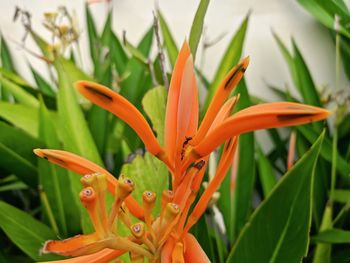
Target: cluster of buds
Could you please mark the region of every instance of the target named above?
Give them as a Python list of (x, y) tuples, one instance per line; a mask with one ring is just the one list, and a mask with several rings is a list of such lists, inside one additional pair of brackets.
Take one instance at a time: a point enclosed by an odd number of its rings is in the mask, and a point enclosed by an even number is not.
[[(121, 253), (129, 252), (132, 262), (143, 262), (144, 258), (148, 258), (152, 262), (159, 262), (161, 255), (161, 250), (167, 240), (172, 236), (177, 239), (180, 233), (179, 223), (183, 225), (186, 214), (181, 212), (181, 208), (178, 203), (182, 202), (179, 194), (175, 195), (172, 190), (167, 190), (163, 191), (161, 199), (161, 211), (159, 216), (154, 216), (153, 212), (156, 202), (156, 193), (149, 191), (145, 191), (142, 196), (143, 201), (142, 205), (143, 211), (143, 216), (142, 220), (136, 223), (131, 223), (136, 220), (130, 213), (125, 201), (131, 194), (136, 186), (130, 178), (120, 176), (115, 188), (114, 201), (110, 209), (106, 205), (106, 195), (108, 186), (107, 175), (100, 173), (94, 173), (81, 176), (81, 181), (83, 188), (80, 193), (80, 199), (83, 205), (87, 210), (95, 231), (93, 234), (84, 235), (80, 235), (61, 241), (50, 240), (46, 242), (42, 251), (44, 253), (55, 253), (67, 256), (79, 256), (96, 252), (104, 248), (113, 249)], [(130, 235), (126, 237), (121, 236), (118, 232), (118, 226), (120, 223), (127, 227), (130, 231)], [(200, 170), (198, 165), (192, 169)], [(188, 204), (184, 211), (188, 212)], [(196, 197), (191, 198), (192, 202)]]

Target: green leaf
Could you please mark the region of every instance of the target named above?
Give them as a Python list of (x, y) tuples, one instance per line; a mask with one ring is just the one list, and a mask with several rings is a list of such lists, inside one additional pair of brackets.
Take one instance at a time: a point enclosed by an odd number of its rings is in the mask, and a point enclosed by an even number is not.
[(203, 29), (205, 15), (209, 4), (210, 0), (201, 0), (192, 23), (191, 32), (190, 30), (189, 44), (194, 61), (195, 59), (196, 53)]
[(176, 43), (172, 34), (167, 23), (164, 18), (164, 17), (160, 11), (160, 10), (157, 11), (159, 20), (160, 27), (162, 34), (165, 46), (166, 51), (168, 55), (169, 60), (172, 68), (174, 67), (178, 54), (178, 49)]
[(143, 157), (138, 154), (135, 158), (131, 163), (123, 165), (121, 173), (127, 177), (133, 180), (136, 186), (132, 194), (137, 201), (142, 205), (142, 193), (147, 190), (155, 192), (158, 198), (156, 205), (153, 211), (155, 215), (159, 214), (160, 208), (160, 201), (163, 191), (168, 188), (168, 183), (169, 177), (167, 167), (159, 160), (147, 152)]
[(38, 109), (20, 104), (14, 104), (6, 102), (0, 102), (0, 117), (18, 127), (22, 129), (29, 134), (34, 137), (38, 137)]
[(118, 37), (112, 32), (112, 34), (109, 46), (110, 52), (110, 58), (117, 71), (119, 75), (121, 75), (125, 72), (126, 66), (128, 62), (128, 58), (122, 45)]
[(16, 100), (24, 105), (32, 107), (36, 107), (40, 106), (38, 100), (20, 86), (16, 84), (1, 76), (0, 77), (0, 82), (2, 86), (2, 88), (6, 90), (11, 93)]
[(293, 56), (292, 55), (277, 34), (273, 32), (273, 36), (275, 39), (280, 50), (289, 68), (290, 72), (292, 76), (292, 79), (295, 85), (297, 85), (297, 74)]
[(276, 176), (272, 166), (269, 160), (265, 155), (261, 149), (262, 148), (258, 147), (258, 163), (257, 161), (260, 180), (265, 198), (267, 197), (277, 182)]
[[(321, 106), (320, 97), (313, 80), (310, 72), (302, 56), (302, 55), (295, 42), (293, 40), (294, 58), (295, 68), (298, 78), (298, 88), (303, 98), (305, 103), (310, 104), (316, 106)], [(322, 126), (320, 127), (320, 131)]]
[(142, 104), (145, 112), (146, 112), (152, 123), (153, 130), (156, 132), (158, 141), (163, 145), (164, 137), (164, 126), (166, 106), (167, 94), (166, 89), (162, 86), (158, 86), (148, 91), (145, 95), (142, 100)]
[(53, 90), (50, 84), (41, 76), (39, 72), (35, 70), (31, 65), (30, 67), (31, 71), (37, 86), (42, 93), (47, 95), (48, 96), (55, 97), (56, 95), (56, 94)]
[(270, 194), (255, 211), (241, 233), (228, 258), (227, 262), (254, 262), (265, 263), (282, 262), (286, 263), (295, 262), (300, 262), (302, 258), (307, 252), (309, 241), (309, 234), (311, 222), (312, 189), (315, 165), (320, 151), (322, 141), (324, 137), (324, 132), (314, 144), (309, 152), (303, 156), (283, 178), (278, 183)]
[(45, 241), (57, 238), (51, 229), (50, 230), (47, 226), (36, 220), (26, 213), (0, 200), (0, 225), (3, 230), (10, 239), (14, 243), (23, 251), (35, 261), (40, 261), (49, 260), (60, 259), (63, 258), (55, 255), (40, 255), (40, 251)]
[[(137, 106), (140, 105), (140, 100), (141, 102), (142, 97), (150, 87), (150, 85), (145, 85), (146, 74), (144, 65), (140, 63), (140, 61), (135, 58), (131, 58), (128, 62), (125, 70), (131, 73), (126, 80), (121, 83), (121, 94), (127, 98), (130, 102)], [(137, 47), (137, 49), (141, 52), (144, 57), (148, 57), (150, 52), (153, 40), (153, 27), (151, 27), (144, 36)]]
[(16, 71), (11, 54), (10, 50), (6, 41), (4, 37), (2, 36), (0, 37), (1, 45), (0, 55), (1, 57), (1, 63), (2, 67), (9, 71), (16, 73)]
[(11, 182), (0, 186), (0, 192), (11, 191), (15, 190), (19, 190), (28, 189), (28, 186), (23, 183), (24, 182), (18, 181), (13, 181), (15, 182)]
[[(248, 219), (252, 210), (252, 197), (255, 180), (255, 151), (254, 132), (239, 135), (238, 154), (238, 164), (236, 173), (235, 186), (232, 203), (232, 218), (226, 218), (226, 222), (230, 222), (228, 230), (228, 236), (231, 241), (234, 241), (238, 236), (242, 228)], [(251, 104), (247, 88), (243, 78), (235, 91), (236, 93), (240, 93), (240, 99), (235, 108), (237, 111), (251, 106)]]
[(346, 203), (350, 202), (350, 190), (344, 189), (336, 189), (335, 191), (334, 189), (333, 196), (331, 198), (335, 201), (342, 203)]
[[(59, 229), (59, 233), (62, 238), (69, 237), (68, 233), (75, 234), (79, 229), (80, 218), (77, 212), (77, 207), (73, 201), (74, 199), (71, 189), (71, 184), (66, 170), (62, 168), (50, 163), (43, 159), (38, 160), (39, 179), (43, 189), (46, 194), (55, 219), (57, 220), (57, 224)], [(58, 149), (62, 146), (57, 135), (55, 126), (52, 118), (44, 103), (41, 100), (40, 111), (40, 124), (39, 135), (44, 141), (47, 148)]]
[(348, 231), (340, 229), (329, 229), (319, 233), (318, 235), (312, 237), (312, 240), (318, 243), (326, 243), (335, 244), (350, 243), (350, 231)]
[(86, 20), (88, 35), (90, 54), (90, 55), (96, 67), (97, 63), (98, 65), (99, 57), (99, 51), (101, 50), (100, 41), (97, 32), (96, 28), (90, 9), (88, 5), (86, 3), (85, 7), (86, 15)]
[(213, 80), (209, 88), (204, 108), (203, 107), (204, 113), (209, 105), (220, 83), (227, 73), (233, 66), (237, 64), (241, 56), (249, 18), (249, 13), (240, 25), (239, 29), (233, 37), (225, 52), (222, 58)]
[[(329, 1), (307, 0), (298, 0), (299, 3), (313, 16), (321, 23), (328, 28), (332, 30), (334, 30), (334, 20), (335, 14), (342, 15), (340, 14), (343, 12), (337, 12), (335, 13), (334, 10), (331, 10), (324, 6), (324, 4), (328, 4), (332, 5), (335, 4), (334, 1)], [(340, 25), (339, 30), (342, 34), (348, 38), (350, 38), (350, 32), (342, 25)], [(345, 17), (340, 17), (343, 18)]]
[(3, 122), (0, 122), (0, 166), (10, 172), (16, 175), (24, 182), (31, 187), (36, 188), (37, 186), (37, 178), (36, 159), (32, 151), (34, 148), (38, 148), (43, 146), (42, 142), (41, 142), (22, 131), (11, 126)]

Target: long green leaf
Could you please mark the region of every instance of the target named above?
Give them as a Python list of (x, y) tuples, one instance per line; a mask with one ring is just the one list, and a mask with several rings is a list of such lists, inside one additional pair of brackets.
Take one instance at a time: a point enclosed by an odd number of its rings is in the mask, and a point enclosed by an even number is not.
[(263, 263), (267, 262), (271, 263), (278, 262), (290, 263), (294, 262), (296, 263), (301, 261), (302, 257), (306, 255), (309, 242), (309, 234), (311, 222), (312, 189), (315, 165), (320, 151), (322, 141), (324, 137), (324, 132), (314, 144), (309, 152), (301, 158), (276, 186), (269, 196), (255, 211), (241, 233), (226, 262), (256, 262)]
[(205, 15), (209, 4), (210, 0), (201, 0), (196, 12), (192, 25), (189, 38), (189, 44), (193, 58), (195, 59), (198, 46), (201, 36), (203, 30), (204, 22)]
[[(252, 211), (252, 195), (254, 187), (255, 177), (255, 151), (254, 132), (243, 134), (239, 137), (238, 156), (238, 165), (236, 173), (235, 186), (232, 203), (232, 218), (226, 219), (226, 222), (229, 221), (231, 227), (228, 228), (230, 231), (228, 235), (230, 240), (234, 241), (237, 237)], [(250, 106), (251, 104), (247, 88), (245, 84), (245, 80), (243, 79), (237, 88), (236, 92), (241, 94), (240, 99), (235, 109), (240, 110)]]
[(168, 55), (169, 60), (172, 68), (174, 67), (178, 54), (178, 49), (176, 43), (168, 25), (164, 17), (160, 11), (159, 9), (157, 12), (158, 14), (159, 22), (163, 38), (166, 51)]
[(32, 151), (35, 148), (43, 147), (43, 143), (40, 141), (30, 136), (24, 132), (3, 122), (0, 122), (0, 166), (10, 172), (18, 176), (21, 180), (27, 184), (32, 187), (37, 187), (37, 178), (36, 159)]
[(29, 134), (34, 137), (38, 137), (38, 109), (20, 104), (14, 104), (7, 102), (0, 102), (0, 117), (11, 123), (16, 126), (22, 129)]
[(0, 77), (0, 82), (2, 86), (2, 88), (6, 90), (11, 93), (16, 100), (24, 105), (32, 107), (38, 107), (39, 105), (39, 101), (29, 93), (27, 92), (21, 87), (5, 78), (1, 76)]
[(2, 229), (11, 240), (14, 243), (23, 251), (34, 260), (37, 261), (60, 259), (61, 257), (54, 255), (41, 255), (39, 250), (43, 247), (44, 242), (50, 239), (55, 239), (56, 237), (52, 230), (47, 227), (47, 226), (36, 220), (26, 213), (0, 200), (0, 225)]
[(269, 160), (265, 155), (260, 147), (258, 149), (258, 160), (257, 164), (258, 166), (259, 176), (265, 198), (267, 197), (277, 182), (276, 176), (272, 166)]
[(321, 232), (317, 235), (312, 237), (312, 240), (318, 243), (326, 243), (335, 244), (350, 243), (350, 231), (348, 231), (340, 229), (329, 229), (322, 232)]

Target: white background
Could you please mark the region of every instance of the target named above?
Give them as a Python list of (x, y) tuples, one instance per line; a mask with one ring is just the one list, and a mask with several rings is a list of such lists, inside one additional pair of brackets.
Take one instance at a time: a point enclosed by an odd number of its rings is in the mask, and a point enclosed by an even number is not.
[[(206, 52), (204, 72), (211, 79), (228, 43), (249, 9), (252, 11), (244, 49), (244, 55), (251, 55), (251, 64), (246, 74), (249, 89), (251, 93), (270, 100), (274, 98), (266, 86), (265, 81), (280, 87), (292, 86), (287, 66), (271, 34), (272, 29), (291, 47), (289, 38), (294, 37), (311, 71), (317, 86), (333, 86), (335, 81), (335, 51), (328, 31), (317, 23), (295, 0), (212, 0), (209, 6), (205, 22), (208, 39), (213, 39), (224, 33), (225, 37), (218, 43)], [(23, 30), (20, 24), (12, 22), (12, 16), (16, 5), (31, 11), (33, 26), (38, 32), (49, 37), (47, 32), (42, 25), (43, 12), (54, 11), (60, 5), (64, 5), (71, 11), (75, 11), (78, 17), (82, 31), (81, 47), (84, 55), (83, 59), (85, 71), (91, 71), (91, 63), (88, 56), (87, 39), (85, 28), (84, 0), (0, 0), (0, 28), (3, 35), (10, 44), (12, 53), (16, 59), (16, 65), (28, 80), (32, 81), (31, 76), (26, 66), (27, 60), (40, 71), (45, 72), (44, 64), (32, 57), (17, 45), (23, 35)], [(152, 23), (152, 12), (156, 2), (147, 0), (114, 0), (114, 29), (119, 35), (126, 29), (128, 39), (136, 43)], [(189, 32), (191, 23), (198, 5), (199, 1), (179, 0), (159, 0), (158, 4), (169, 25), (179, 47)], [(108, 8), (105, 2), (91, 5), (95, 19), (100, 29), (104, 22)], [(341, 71), (341, 86), (349, 85), (342, 71)], [(26, 47), (35, 51), (35, 46), (28, 42)]]

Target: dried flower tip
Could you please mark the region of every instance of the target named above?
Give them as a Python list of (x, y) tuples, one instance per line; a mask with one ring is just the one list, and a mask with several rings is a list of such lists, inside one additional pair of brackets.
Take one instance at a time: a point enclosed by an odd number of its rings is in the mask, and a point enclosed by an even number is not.
[(145, 229), (144, 224), (140, 222), (140, 223), (133, 224), (130, 228), (131, 231), (134, 237), (139, 239), (143, 237), (145, 233)]
[(96, 200), (96, 195), (94, 189), (91, 187), (87, 187), (85, 188), (81, 191), (79, 197), (80, 195), (80, 200), (84, 203), (88, 203), (92, 202)]

